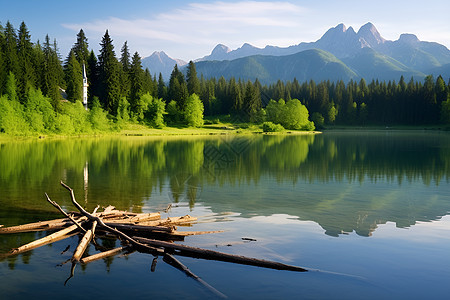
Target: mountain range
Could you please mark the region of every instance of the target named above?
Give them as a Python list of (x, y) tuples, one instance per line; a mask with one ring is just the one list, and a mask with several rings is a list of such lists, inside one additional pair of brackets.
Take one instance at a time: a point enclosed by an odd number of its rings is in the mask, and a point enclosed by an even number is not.
[[(295, 77), (298, 81), (315, 80), (357, 80), (364, 77), (368, 82), (373, 79), (386, 80), (397, 80), (403, 75), (407, 81), (412, 77), (418, 80), (423, 79), (427, 74), (442, 75), (446, 82), (450, 77), (450, 50), (439, 43), (420, 41), (414, 34), (401, 34), (399, 40), (393, 41), (384, 39), (373, 24), (369, 22), (360, 28), (357, 33), (352, 27), (347, 28), (343, 23), (329, 29), (317, 42), (302, 43), (287, 47), (267, 46), (263, 48), (257, 48), (247, 43), (237, 49), (233, 50), (222, 44), (217, 45), (208, 56), (195, 60), (198, 75), (203, 74), (206, 78), (223, 76), (227, 79), (233, 76), (245, 80), (253, 80), (257, 78), (264, 84), (269, 84), (281, 80), (291, 80)], [(152, 73), (161, 72), (167, 81), (177, 60), (164, 60), (164, 73), (161, 62), (158, 66), (155, 56), (170, 58), (162, 52), (156, 52), (151, 56), (143, 60), (143, 65), (149, 68)]]

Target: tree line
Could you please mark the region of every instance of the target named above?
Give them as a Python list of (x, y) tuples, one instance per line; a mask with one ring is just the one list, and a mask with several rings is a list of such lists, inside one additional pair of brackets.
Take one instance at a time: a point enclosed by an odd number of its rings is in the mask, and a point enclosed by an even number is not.
[[(33, 43), (27, 27), (23, 21), (17, 31), (9, 21), (0, 27), (0, 131), (13, 133), (28, 132), (76, 132), (118, 129), (126, 122), (144, 123), (157, 128), (170, 124), (185, 124), (191, 126), (203, 126), (203, 116), (226, 116), (237, 122), (257, 122), (270, 121), (291, 129), (314, 129), (314, 124), (318, 127), (335, 124), (360, 125), (379, 124), (386, 125), (397, 124), (416, 125), (450, 123), (450, 106), (449, 93), (450, 85), (440, 75), (436, 80), (431, 76), (426, 77), (424, 83), (411, 78), (407, 83), (402, 76), (398, 83), (394, 81), (385, 82), (373, 81), (367, 85), (364, 79), (346, 83), (325, 81), (317, 83), (313, 81), (299, 83), (295, 78), (291, 81), (262, 86), (258, 80), (252, 81), (233, 78), (204, 78), (203, 74), (198, 75), (192, 60), (183, 71), (176, 64), (167, 83), (160, 73), (158, 77), (143, 67), (138, 51), (131, 55), (128, 43), (124, 43), (117, 57), (113, 41), (107, 29), (102, 39), (98, 56), (89, 47), (88, 40), (82, 28), (77, 35), (76, 41), (63, 61), (56, 41), (46, 36), (43, 43), (39, 41)], [(89, 84), (88, 91), (88, 101), (89, 111), (84, 111), (81, 104), (83, 79), (82, 74), (83, 64), (86, 70)], [(289, 125), (284, 118), (272, 110), (288, 112), (291, 105), (299, 113)], [(295, 122), (303, 122), (294, 126)]]

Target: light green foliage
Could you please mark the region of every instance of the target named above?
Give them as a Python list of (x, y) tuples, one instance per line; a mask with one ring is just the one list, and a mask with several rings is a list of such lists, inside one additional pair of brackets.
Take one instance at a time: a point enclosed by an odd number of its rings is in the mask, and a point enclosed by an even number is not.
[(196, 94), (192, 94), (187, 98), (186, 103), (186, 107), (184, 113), (184, 117), (187, 124), (188, 125), (194, 127), (199, 127), (203, 126), (203, 117), (204, 109), (203, 104), (200, 99)]
[(102, 109), (100, 104), (97, 98), (94, 98), (94, 101), (91, 109), (89, 112), (88, 116), (88, 120), (89, 120), (93, 130), (98, 132), (99, 131), (108, 131), (111, 129), (110, 122), (107, 117), (107, 112)]
[(178, 109), (176, 101), (173, 100), (168, 103), (166, 108), (167, 116), (166, 118), (169, 123), (179, 123), (181, 119), (181, 114), (179, 110)]
[(152, 102), (153, 101), (153, 97), (148, 93), (146, 93), (139, 98), (135, 105), (134, 113), (133, 117), (136, 121), (140, 122), (144, 121), (145, 117), (145, 114), (149, 108), (149, 106)]
[(277, 124), (281, 124), (284, 128), (288, 129), (299, 130), (306, 130), (310, 131), (315, 129), (314, 123), (308, 120), (309, 116), (309, 113), (306, 107), (300, 103), (299, 99), (294, 99), (290, 100), (286, 103), (281, 98), (278, 102), (271, 100), (266, 108), (267, 120)]
[(69, 116), (72, 124), (74, 133), (86, 133), (91, 131), (91, 125), (88, 118), (88, 113), (85, 109), (81, 101), (77, 101), (74, 103), (62, 103), (62, 114)]
[(10, 101), (5, 95), (0, 98), (0, 131), (8, 134), (17, 135), (26, 135), (29, 131), (29, 127), (24, 117), (22, 106), (18, 101)]
[[(119, 102), (118, 108), (117, 119), (121, 121), (127, 122), (131, 119), (130, 118), (129, 112), (130, 104), (127, 100), (126, 97), (122, 97)], [(97, 98), (97, 102), (98, 102), (98, 98), (96, 97)]]
[(284, 131), (284, 130), (283, 126), (279, 124), (275, 124), (272, 122), (264, 122), (262, 125), (263, 132), (280, 132)]
[(31, 88), (28, 93), (27, 100), (25, 106), (25, 116), (32, 130), (39, 133), (52, 132), (55, 130), (55, 117), (56, 115), (51, 104), (51, 99), (44, 96), (40, 90), (36, 90)]
[(18, 101), (16, 80), (14, 73), (10, 72), (8, 73), (6, 84), (6, 94), (7, 94), (10, 101)]
[(164, 123), (164, 115), (166, 114), (165, 109), (165, 104), (161, 98), (153, 98), (152, 102), (149, 106), (148, 114), (148, 118), (147, 119), (149, 120), (151, 125), (156, 128), (163, 128), (165, 124)]
[(338, 112), (334, 104), (335, 103), (331, 103), (328, 108), (327, 113), (327, 123), (332, 124), (334, 124), (336, 117), (338, 113)]

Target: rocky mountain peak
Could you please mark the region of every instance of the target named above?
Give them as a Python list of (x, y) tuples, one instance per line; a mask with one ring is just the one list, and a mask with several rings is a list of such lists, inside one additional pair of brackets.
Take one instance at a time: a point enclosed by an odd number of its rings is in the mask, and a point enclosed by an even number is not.
[(225, 45), (221, 44), (218, 44), (213, 50), (211, 53), (211, 55), (220, 55), (228, 53), (232, 50), (231, 49)]
[(413, 44), (419, 42), (420, 42), (416, 35), (412, 34), (408, 34), (404, 33), (406, 34), (401, 34), (399, 40), (397, 41), (409, 44)]
[(372, 47), (374, 47), (385, 42), (385, 40), (380, 34), (376, 28), (372, 23), (368, 22), (368, 23), (362, 26), (359, 30), (357, 34), (361, 39), (362, 37), (367, 44), (367, 46), (374, 48)]

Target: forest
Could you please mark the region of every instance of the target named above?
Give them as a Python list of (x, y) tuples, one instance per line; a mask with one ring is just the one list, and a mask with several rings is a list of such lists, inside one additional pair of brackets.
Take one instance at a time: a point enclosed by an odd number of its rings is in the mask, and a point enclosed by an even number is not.
[[(167, 126), (185, 126), (202, 127), (205, 119), (209, 122), (227, 121), (237, 123), (249, 123), (264, 124), (265, 131), (276, 131), (285, 129), (302, 130), (312, 130), (333, 125), (367, 126), (372, 125), (407, 125), (416, 126), (429, 125), (448, 126), (450, 122), (450, 81), (441, 77), (427, 76), (423, 82), (400, 77), (398, 81), (381, 82), (377, 80), (368, 83), (364, 80), (346, 82), (340, 81), (335, 82), (325, 81), (316, 83), (312, 80), (301, 83), (294, 78), (286, 82), (279, 81), (270, 85), (261, 85), (259, 81), (244, 81), (238, 78), (206, 78), (201, 74), (197, 74), (195, 63), (191, 61), (186, 68), (181, 69), (175, 66), (168, 82), (164, 80), (161, 74), (152, 74), (151, 70), (143, 69), (140, 55), (136, 51), (132, 56), (127, 41), (121, 46), (120, 55), (116, 55), (113, 41), (107, 29), (102, 39), (98, 55), (89, 49), (88, 39), (82, 28), (76, 36), (76, 40), (67, 56), (63, 60), (56, 40), (46, 36), (43, 41), (32, 42), (30, 32), (23, 21), (17, 30), (8, 20), (4, 26), (0, 25), (0, 132), (15, 135), (42, 134), (54, 133), (63, 134), (73, 134), (110, 131), (119, 131), (130, 123), (142, 124), (156, 128)], [(88, 81), (88, 111), (82, 106), (83, 65), (86, 69)]]

